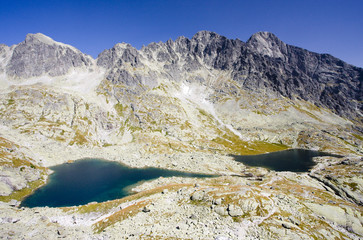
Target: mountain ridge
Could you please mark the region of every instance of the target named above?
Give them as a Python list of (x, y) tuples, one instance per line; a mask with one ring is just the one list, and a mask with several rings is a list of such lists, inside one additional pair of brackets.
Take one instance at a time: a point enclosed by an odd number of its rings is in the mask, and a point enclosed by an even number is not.
[[(182, 36), (165, 42), (151, 43), (139, 50), (126, 43), (117, 43), (111, 48), (105, 50), (95, 59), (68, 45), (57, 42), (42, 34), (28, 34), (24, 41), (11, 47), (3, 47), (0, 63), (0, 69), (3, 73), (2, 81), (10, 86), (20, 84), (24, 85), (38, 83), (66, 90), (78, 89), (80, 97), (87, 91), (95, 102), (105, 102), (101, 106), (121, 104), (126, 111), (123, 121), (127, 120), (129, 124), (142, 129), (159, 129), (151, 123), (161, 121), (168, 116), (168, 112), (159, 107), (172, 107), (182, 112), (187, 110), (173, 99), (190, 104), (207, 112), (220, 126), (225, 126), (242, 139), (250, 139), (241, 135), (247, 134), (241, 130), (244, 126), (242, 112), (246, 110), (261, 113), (257, 118), (270, 118), (284, 108), (292, 109), (294, 101), (305, 101), (319, 108), (328, 109), (342, 118), (346, 118), (360, 125), (362, 121), (362, 83), (363, 69), (357, 68), (329, 55), (314, 53), (285, 43), (272, 33), (264, 32), (255, 33), (245, 43), (238, 39), (229, 39), (211, 31), (199, 31), (190, 39)], [(178, 131), (174, 135), (182, 139), (185, 131), (171, 124), (168, 131)], [(194, 112), (182, 117), (176, 114), (178, 121), (184, 122), (191, 116), (195, 117), (198, 113)], [(233, 99), (233, 103), (229, 101), (228, 109), (234, 109), (232, 114), (222, 109), (227, 98)], [(94, 95), (106, 97), (101, 101)], [(165, 106), (157, 104), (160, 100)], [(273, 103), (278, 100), (280, 106)], [(295, 117), (292, 123), (299, 120)], [(200, 125), (197, 120), (195, 126)]]

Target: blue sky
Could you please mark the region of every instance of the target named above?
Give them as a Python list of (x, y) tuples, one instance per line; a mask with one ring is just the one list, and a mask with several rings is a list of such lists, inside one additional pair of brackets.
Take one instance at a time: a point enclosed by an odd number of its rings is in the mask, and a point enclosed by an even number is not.
[(190, 38), (197, 32), (201, 30), (207, 30), (216, 32), (229, 38), (238, 38), (245, 42), (254, 33), (260, 31), (268, 31), (273, 33), (286, 43), (298, 46), (318, 53), (329, 53), (353, 65), (363, 67), (363, 0), (248, 0), (244, 1), (228, 0), (148, 0), (113, 0), (109, 1), (81, 0), (48, 0), (44, 1), (36, 0), (19, 1), (15, 0), (0, 0), (0, 42), (9, 45), (16, 44), (24, 40), (27, 33), (35, 33), (40, 32), (51, 37), (55, 40), (75, 46), (83, 52), (95, 57), (101, 52), (119, 42), (129, 43), (138, 49), (152, 42), (165, 41), (182, 35)]

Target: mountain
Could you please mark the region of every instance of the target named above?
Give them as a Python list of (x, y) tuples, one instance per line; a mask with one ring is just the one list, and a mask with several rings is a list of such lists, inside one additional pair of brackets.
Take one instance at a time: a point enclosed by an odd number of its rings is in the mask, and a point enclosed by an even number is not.
[[(97, 60), (97, 64), (110, 70), (106, 78), (112, 82), (122, 82), (129, 86), (139, 84), (153, 87), (157, 84), (154, 77), (157, 73), (151, 71), (142, 81), (138, 75), (132, 79), (126, 72), (120, 70), (121, 65), (129, 64), (133, 67), (141, 67), (144, 56), (148, 61), (161, 64), (164, 75), (171, 81), (184, 81), (183, 74), (205, 69), (221, 71), (230, 71), (230, 77), (240, 88), (257, 92), (269, 92), (276, 95), (280, 95), (292, 99), (296, 98), (308, 101), (318, 106), (327, 108), (342, 116), (352, 119), (359, 120), (362, 115), (362, 88), (363, 70), (345, 63), (327, 54), (317, 54), (284, 43), (271, 33), (263, 32), (256, 33), (245, 43), (239, 40), (231, 40), (212, 32), (203, 31), (198, 33), (191, 39), (181, 37), (174, 42), (170, 40), (165, 43), (152, 43), (138, 52), (129, 45), (122, 47), (118, 45), (100, 54)], [(201, 77), (196, 82), (204, 82)]]
[[(327, 54), (319, 54), (286, 44), (271, 33), (261, 32), (254, 34), (246, 43), (237, 39), (233, 40), (209, 31), (197, 32), (191, 39), (183, 37), (165, 42), (152, 43), (139, 50), (126, 43), (118, 43), (112, 48), (104, 51), (95, 59), (66, 44), (57, 42), (42, 34), (27, 34), (25, 41), (10, 47), (1, 44), (0, 66), (1, 76), (0, 81), (4, 87), (1, 119), (7, 128), (25, 133), (20, 135), (31, 141), (37, 134), (44, 135), (49, 144), (71, 144), (92, 146), (115, 145), (132, 141), (138, 144), (148, 144), (143, 149), (147, 152), (170, 152), (169, 144), (175, 145), (175, 149), (188, 149), (192, 151), (203, 149), (227, 153), (259, 153), (290, 147), (298, 147), (337, 151), (361, 151), (361, 139), (354, 137), (361, 134), (362, 124), (363, 69), (348, 64)], [(45, 124), (52, 125), (45, 132), (40, 130)]]
[[(362, 93), (363, 70), (326, 54), (319, 54), (286, 44), (271, 33), (263, 32), (256, 33), (246, 42), (230, 39), (212, 32), (200, 31), (190, 39), (183, 37), (165, 42), (152, 43), (139, 50), (126, 43), (118, 43), (112, 48), (104, 51), (95, 59), (66, 44), (57, 42), (42, 34), (28, 34), (25, 41), (10, 47), (1, 44), (1, 83), (5, 86), (3, 96), (3, 112), (0, 116), (5, 126), (28, 134), (20, 134), (34, 141), (34, 133), (45, 135), (50, 144), (59, 144), (59, 140), (66, 146), (72, 143), (90, 146), (114, 145), (132, 141), (141, 144), (155, 143), (142, 148), (146, 151), (157, 152), (170, 151), (169, 144), (174, 144), (176, 149), (188, 149), (192, 152), (202, 148), (225, 153), (257, 153), (289, 147), (299, 147), (338, 151), (345, 150), (362, 152), (359, 138), (353, 136), (361, 134), (362, 118)], [(46, 132), (39, 130), (44, 124), (53, 125)], [(313, 139), (303, 141), (306, 137)]]
[[(208, 186), (202, 191), (205, 195), (212, 188), (234, 193), (234, 198), (227, 197), (222, 201), (237, 203), (242, 191), (234, 189), (235, 184), (249, 186), (257, 203), (245, 202), (244, 209), (258, 209), (257, 205), (265, 201), (272, 201), (293, 215), (295, 207), (300, 207), (324, 216), (329, 221), (337, 222), (328, 212), (309, 200), (312, 195), (324, 204), (332, 199), (340, 204), (354, 205), (352, 211), (329, 205), (327, 209), (339, 208), (338, 212), (347, 212), (347, 221), (337, 223), (349, 232), (348, 236), (361, 236), (363, 232), (355, 211), (361, 207), (362, 197), (361, 157), (363, 153), (363, 69), (348, 64), (328, 54), (320, 54), (286, 44), (270, 32), (258, 32), (245, 42), (238, 39), (229, 39), (214, 32), (200, 31), (191, 38), (182, 37), (164, 42), (151, 43), (139, 50), (126, 43), (118, 43), (110, 49), (105, 50), (95, 59), (71, 46), (54, 40), (42, 34), (28, 34), (23, 42), (12, 46), (0, 45), (0, 155), (1, 159), (0, 192), (0, 201), (20, 200), (46, 182), (50, 166), (87, 157), (95, 157), (118, 161), (133, 167), (149, 166), (176, 170), (229, 175), (218, 179), (218, 184), (213, 185), (213, 180), (191, 180), (159, 179), (140, 188), (179, 186), (177, 181), (186, 181), (187, 193), (177, 192), (187, 198), (185, 205), (195, 198), (193, 192), (201, 192), (198, 187), (193, 188), (189, 183), (195, 181)], [(279, 173), (257, 168), (249, 168), (232, 160), (231, 154), (257, 154), (283, 150), (290, 148), (300, 148), (324, 151), (345, 156), (344, 160), (326, 157), (317, 159), (320, 163), (307, 174)], [(297, 229), (297, 222), (280, 216), (275, 228)], [(268, 191), (275, 191), (273, 184), (277, 180), (279, 187), (272, 195), (264, 196), (256, 181), (261, 181), (270, 186)], [(211, 209), (224, 217), (235, 210), (232, 205), (220, 210), (214, 202)], [(272, 238), (261, 234), (270, 231), (253, 224), (253, 229), (263, 238)], [(287, 193), (291, 189), (295, 189), (302, 184), (308, 193)], [(269, 212), (270, 216), (275, 216), (266, 205), (260, 206), (259, 214)], [(150, 196), (157, 202), (172, 196), (165, 191), (163, 197)], [(80, 216), (85, 219), (105, 216), (96, 211), (94, 215)], [(314, 226), (322, 221), (313, 219), (309, 226)], [(198, 203), (209, 200), (196, 196)], [(277, 195), (292, 197), (289, 201)], [(87, 220), (86, 224), (97, 224), (92, 220)], [(315, 238), (327, 237), (316, 233)], [(199, 211), (199, 204), (191, 208)], [(288, 235), (295, 239), (302, 236)], [(106, 207), (100, 202), (100, 208)], [(306, 203), (303, 207), (299, 201)]]
[(92, 58), (80, 52), (80, 51), (68, 45), (57, 42), (42, 34), (38, 33), (39, 34), (27, 34), (25, 41), (19, 44), (13, 49), (12, 54), (5, 68), (6, 74), (10, 77), (14, 77), (20, 79), (40, 76), (44, 74), (48, 74), (51, 76), (58, 76), (63, 75), (68, 72), (72, 68), (79, 68), (83, 67), (86, 68), (90, 66), (92, 62)]

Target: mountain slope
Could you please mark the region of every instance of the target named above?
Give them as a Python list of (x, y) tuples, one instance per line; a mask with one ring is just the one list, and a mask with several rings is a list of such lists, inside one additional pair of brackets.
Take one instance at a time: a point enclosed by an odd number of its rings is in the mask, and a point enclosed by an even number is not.
[[(28, 34), (24, 42), (11, 47), (1, 45), (3, 76), (1, 82), (6, 82), (7, 88), (3, 89), (1, 118), (4, 126), (29, 140), (39, 133), (54, 144), (66, 147), (74, 144), (84, 146), (109, 146), (130, 143), (138, 145), (142, 152), (151, 153), (200, 151), (248, 154), (280, 150), (290, 147), (304, 147), (339, 152), (362, 152), (361, 136), (362, 114), (362, 69), (347, 64), (329, 55), (313, 53), (284, 43), (271, 33), (261, 32), (255, 34), (245, 43), (237, 39), (233, 40), (208, 31), (200, 31), (191, 38), (180, 37), (174, 41), (152, 43), (138, 51), (129, 44), (121, 43), (101, 53), (96, 60), (65, 44), (57, 42), (41, 34)], [(50, 123), (52, 127), (44, 130), (44, 121)], [(72, 122), (63, 119), (65, 115), (73, 116)], [(41, 103), (35, 112), (34, 101)], [(22, 91), (27, 94), (24, 100)], [(71, 99), (64, 102), (58, 99)]]

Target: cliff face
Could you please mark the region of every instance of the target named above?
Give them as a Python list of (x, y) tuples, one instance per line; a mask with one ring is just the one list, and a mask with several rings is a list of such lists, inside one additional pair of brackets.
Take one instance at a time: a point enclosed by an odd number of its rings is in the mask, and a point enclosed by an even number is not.
[[(237, 73), (248, 69), (248, 74), (245, 80), (241, 79), (247, 87), (253, 89), (259, 86), (264, 86), (278, 92), (284, 96), (291, 98), (299, 98), (330, 109), (341, 116), (359, 120), (362, 115), (362, 104), (361, 102), (363, 94), (362, 89), (363, 70), (348, 64), (328, 54), (318, 54), (296, 47), (288, 45), (284, 43), (271, 33), (257, 33), (250, 38), (247, 43), (247, 50), (240, 62), (234, 79), (240, 79)], [(262, 77), (253, 77), (255, 72), (260, 72)]]
[(25, 40), (19, 44), (13, 49), (11, 57), (6, 67), (6, 72), (8, 76), (14, 77), (20, 79), (40, 76), (44, 74), (48, 74), (53, 77), (64, 75), (72, 68), (90, 67), (92, 63), (92, 58), (82, 53), (78, 50), (68, 45), (56, 42), (43, 34), (37, 33), (39, 34), (28, 34)]

